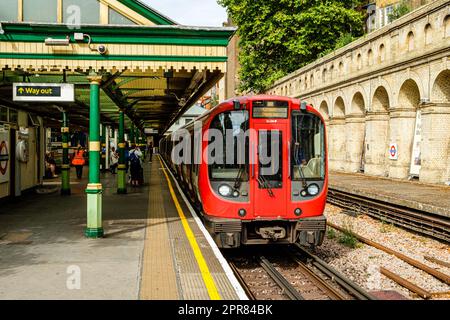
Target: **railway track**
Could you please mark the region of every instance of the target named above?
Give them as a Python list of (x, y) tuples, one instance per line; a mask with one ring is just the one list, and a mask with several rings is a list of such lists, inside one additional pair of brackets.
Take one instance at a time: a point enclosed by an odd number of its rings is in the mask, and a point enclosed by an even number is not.
[(299, 246), (292, 246), (281, 250), (281, 248), (261, 250), (242, 250), (238, 253), (234, 252), (228, 254), (228, 259), (233, 270), (250, 299), (259, 300), (370, 300), (375, 298), (357, 285), (332, 268), (322, 260)]
[(370, 216), (416, 232), (421, 234), (426, 235), (445, 242), (450, 243), (450, 219), (430, 213), (409, 208), (396, 206), (396, 205), (358, 195), (352, 194), (334, 189), (330, 188), (328, 195), (328, 202), (339, 207), (352, 211), (357, 214), (366, 214)]

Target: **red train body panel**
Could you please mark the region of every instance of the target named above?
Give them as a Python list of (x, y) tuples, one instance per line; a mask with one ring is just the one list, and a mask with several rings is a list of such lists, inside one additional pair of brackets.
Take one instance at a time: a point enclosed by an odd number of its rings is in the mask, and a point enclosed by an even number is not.
[[(160, 152), (181, 183), (193, 204), (201, 211), (205, 225), (219, 246), (224, 248), (237, 247), (241, 245), (275, 243), (285, 244), (297, 242), (304, 245), (318, 245), (322, 243), (326, 227), (326, 221), (323, 215), (328, 189), (327, 141), (324, 120), (315, 109), (297, 100), (284, 97), (260, 95), (227, 100), (180, 130), (189, 133), (191, 151), (188, 156), (185, 149), (181, 155), (185, 161), (174, 161), (178, 144), (176, 134), (165, 137), (160, 143)], [(215, 159), (207, 162), (207, 154)], [(215, 149), (212, 143), (218, 143)]]

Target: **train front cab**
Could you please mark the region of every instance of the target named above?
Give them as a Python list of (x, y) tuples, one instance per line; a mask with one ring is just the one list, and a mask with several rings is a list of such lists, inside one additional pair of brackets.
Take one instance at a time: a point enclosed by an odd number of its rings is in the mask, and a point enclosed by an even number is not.
[[(323, 242), (326, 228), (326, 220), (323, 213), (325, 207), (328, 182), (326, 152), (326, 139), (324, 121), (316, 110), (291, 99), (267, 97), (250, 100), (240, 100), (240, 107), (225, 108), (212, 116), (208, 127), (223, 132), (233, 132), (233, 138), (226, 138), (223, 155), (228, 158), (227, 146), (233, 145), (235, 161), (231, 166), (225, 158), (221, 165), (216, 163), (202, 166), (201, 176), (209, 179), (201, 179), (201, 195), (205, 225), (219, 246), (223, 248), (232, 248), (246, 245), (276, 243), (281, 244), (299, 243), (303, 245), (316, 246)], [(241, 134), (247, 129), (251, 129), (245, 137), (245, 155), (238, 155), (239, 143), (244, 143)], [(272, 167), (267, 162), (267, 157), (274, 159), (280, 165)], [(239, 157), (245, 157), (245, 164), (239, 164)], [(208, 144), (204, 142), (203, 148), (208, 148)]]

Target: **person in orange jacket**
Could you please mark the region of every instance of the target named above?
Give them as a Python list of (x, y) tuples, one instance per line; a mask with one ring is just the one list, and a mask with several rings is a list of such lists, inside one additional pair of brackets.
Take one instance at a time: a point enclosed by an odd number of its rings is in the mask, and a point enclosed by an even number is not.
[(82, 178), (83, 166), (85, 165), (85, 161), (84, 156), (85, 151), (81, 145), (79, 144), (77, 149), (74, 154), (72, 161), (72, 165), (75, 166), (76, 170), (77, 178), (80, 179)]

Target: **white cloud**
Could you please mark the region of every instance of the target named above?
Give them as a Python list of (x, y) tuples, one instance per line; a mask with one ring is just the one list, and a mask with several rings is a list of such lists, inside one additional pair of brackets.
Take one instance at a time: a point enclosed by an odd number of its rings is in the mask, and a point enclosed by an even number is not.
[(227, 18), (226, 9), (217, 4), (217, 0), (140, 0), (180, 24), (184, 25), (199, 26), (222, 26), (223, 22), (226, 22)]

